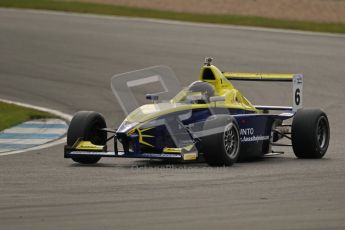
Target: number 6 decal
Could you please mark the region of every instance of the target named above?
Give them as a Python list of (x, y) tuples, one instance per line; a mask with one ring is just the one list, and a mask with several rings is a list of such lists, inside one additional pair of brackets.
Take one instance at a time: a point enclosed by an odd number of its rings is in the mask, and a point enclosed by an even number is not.
[(295, 111), (296, 113), (297, 110), (302, 108), (303, 106), (302, 107), (303, 102), (302, 98), (303, 94), (303, 77), (301, 74), (297, 74), (293, 76), (293, 111)]
[(295, 91), (295, 104), (298, 106), (300, 103), (300, 90), (298, 87)]

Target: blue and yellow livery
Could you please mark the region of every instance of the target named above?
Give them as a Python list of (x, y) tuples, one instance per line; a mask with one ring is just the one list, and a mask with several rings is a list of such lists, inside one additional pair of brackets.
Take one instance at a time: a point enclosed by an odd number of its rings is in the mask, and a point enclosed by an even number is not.
[[(261, 157), (268, 154), (277, 153), (273, 148), (277, 146), (292, 146), (297, 157), (304, 158), (321, 158), (327, 150), (330, 134), (328, 120), (326, 114), (320, 110), (302, 110), (303, 78), (301, 74), (279, 74), (223, 72), (213, 65), (211, 58), (207, 58), (201, 69), (199, 78), (170, 99), (163, 102), (158, 102), (159, 94), (151, 94), (146, 97), (152, 102), (139, 107), (130, 112), (117, 130), (107, 129), (103, 116), (99, 113), (87, 111), (78, 112), (72, 119), (68, 132), (64, 156), (80, 163), (88, 164), (95, 163), (102, 157), (150, 158), (165, 159), (173, 159), (183, 161), (192, 161), (203, 159), (211, 166), (231, 165), (239, 159)], [(230, 81), (261, 81), (292, 82), (292, 106), (275, 106), (253, 105)], [(129, 85), (136, 85), (145, 81), (136, 78), (142, 73), (149, 80), (162, 79), (156, 74), (161, 71), (153, 67), (149, 69), (151, 74), (135, 71), (135, 76)], [(112, 86), (115, 95), (121, 95), (121, 87)], [(291, 140), (291, 143), (279, 143), (282, 138)], [(112, 144), (113, 151), (107, 151), (110, 140)], [(285, 121), (292, 118), (292, 122)]]

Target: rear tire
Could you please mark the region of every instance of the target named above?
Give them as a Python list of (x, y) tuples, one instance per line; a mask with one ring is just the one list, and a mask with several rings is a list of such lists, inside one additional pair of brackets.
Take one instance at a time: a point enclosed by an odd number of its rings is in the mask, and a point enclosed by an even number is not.
[(310, 110), (298, 110), (293, 119), (292, 126), (292, 142), (293, 150), (297, 158), (313, 159), (322, 158), (325, 154), (328, 148), (330, 137), (330, 131), (328, 119), (326, 114), (322, 111), (318, 109), (314, 110), (308, 109)]
[(220, 132), (214, 134), (208, 135), (202, 138), (202, 151), (204, 155), (205, 161), (211, 166), (230, 166), (234, 164), (237, 160), (239, 155), (240, 149), (240, 143), (239, 130), (238, 125), (235, 119), (228, 115), (215, 115), (209, 117), (206, 121), (204, 125), (203, 131), (206, 132), (211, 130), (220, 129)]
[[(99, 113), (91, 111), (80, 111), (75, 114), (69, 126), (67, 134), (67, 146), (73, 146), (79, 138), (85, 141), (89, 141), (96, 145), (105, 145), (107, 138), (107, 133), (99, 129), (106, 128), (106, 123), (102, 115)], [(98, 162), (102, 158), (97, 156), (75, 156), (71, 158), (74, 161), (83, 164), (93, 164)]]

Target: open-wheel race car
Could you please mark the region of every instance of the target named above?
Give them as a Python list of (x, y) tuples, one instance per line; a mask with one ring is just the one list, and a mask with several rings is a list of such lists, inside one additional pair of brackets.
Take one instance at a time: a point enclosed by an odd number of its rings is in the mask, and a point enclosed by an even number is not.
[[(277, 146), (291, 146), (297, 158), (322, 158), (327, 150), (330, 138), (330, 131), (328, 119), (325, 113), (318, 109), (302, 109), (303, 78), (301, 74), (278, 74), (222, 72), (211, 63), (213, 59), (207, 58), (201, 69), (199, 79), (180, 91), (173, 97), (164, 101), (159, 101), (160, 94), (149, 94), (145, 97), (151, 102), (136, 108), (126, 106), (126, 99), (130, 99), (132, 95), (124, 93), (125, 87), (119, 85), (118, 76), (113, 77), (112, 82), (113, 91), (118, 98), (122, 96), (125, 100), (118, 101), (128, 115), (117, 129), (108, 129), (105, 120), (100, 113), (89, 111), (81, 111), (76, 113), (70, 123), (67, 135), (67, 143), (64, 150), (64, 157), (83, 164), (95, 164), (103, 157), (163, 159), (181, 161), (193, 161), (204, 159), (210, 166), (230, 166), (239, 159), (244, 159), (260, 157), (277, 152), (273, 149)], [(263, 81), (292, 82), (293, 91), (292, 96), (293, 101), (292, 106), (272, 106), (254, 105), (235, 88), (231, 81)], [(164, 67), (158, 66), (134, 72), (131, 76), (119, 76), (122, 80), (127, 80), (126, 86), (130, 86), (156, 79), (161, 82), (163, 78)], [(111, 147), (113, 151), (107, 151)], [(145, 78), (140, 79), (144, 74)]]

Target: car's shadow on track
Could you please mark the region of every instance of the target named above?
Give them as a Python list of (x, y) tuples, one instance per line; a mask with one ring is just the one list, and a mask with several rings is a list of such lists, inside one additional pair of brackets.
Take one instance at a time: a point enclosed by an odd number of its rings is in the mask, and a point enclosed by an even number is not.
[[(68, 166), (71, 167), (76, 167), (107, 168), (133, 169), (145, 168), (158, 169), (166, 168), (167, 169), (172, 168), (176, 169), (195, 168), (211, 168), (207, 163), (202, 160), (197, 161), (193, 162), (182, 162), (161, 160), (145, 159), (135, 160), (135, 159), (123, 161), (124, 160), (118, 161), (115, 159), (114, 163), (107, 159), (107, 162), (102, 162), (95, 164), (91, 164), (89, 165), (85, 164), (73, 163)], [(279, 164), (302, 163), (300, 164), (306, 163), (310, 164), (312, 162), (321, 162), (329, 161), (329, 158), (317, 159), (299, 159), (293, 156), (287, 155), (280, 155), (276, 156), (268, 156), (260, 158), (255, 158), (235, 163), (231, 168), (245, 167), (247, 166), (258, 165), (264, 166), (266, 165)]]

